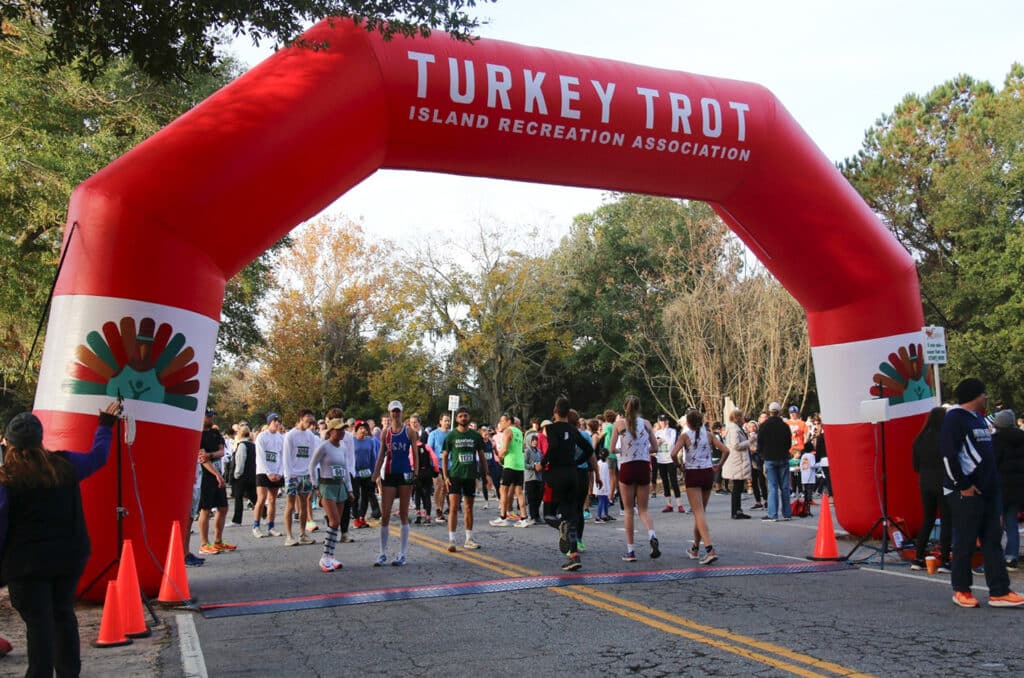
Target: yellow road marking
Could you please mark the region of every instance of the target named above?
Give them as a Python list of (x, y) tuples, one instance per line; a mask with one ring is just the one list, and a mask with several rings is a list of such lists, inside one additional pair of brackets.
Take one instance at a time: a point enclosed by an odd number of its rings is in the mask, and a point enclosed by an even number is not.
[[(552, 592), (604, 610), (671, 634), (685, 638), (802, 676), (820, 676), (813, 669), (839, 675), (859, 678), (868, 675), (838, 664), (818, 659), (778, 645), (694, 621), (665, 611), (643, 607), (633, 601), (604, 592), (591, 586), (551, 587)], [(460, 550), (455, 553), (448, 553), (446, 542), (424, 535), (410, 533), (410, 538), (419, 545), (507, 576), (538, 576), (542, 573), (475, 551)], [(799, 666), (756, 652), (741, 645), (779, 656), (806, 666)]]

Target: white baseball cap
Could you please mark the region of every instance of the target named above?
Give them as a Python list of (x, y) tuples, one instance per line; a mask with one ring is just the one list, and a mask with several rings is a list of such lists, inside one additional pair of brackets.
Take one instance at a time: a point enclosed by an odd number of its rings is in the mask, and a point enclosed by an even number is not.
[(401, 402), (396, 400), (392, 400), (388, 405), (388, 411), (398, 410), (402, 411), (404, 409)]
[(781, 411), (781, 405), (777, 402), (774, 402), (770, 403), (768, 408), (769, 412), (777, 412)]

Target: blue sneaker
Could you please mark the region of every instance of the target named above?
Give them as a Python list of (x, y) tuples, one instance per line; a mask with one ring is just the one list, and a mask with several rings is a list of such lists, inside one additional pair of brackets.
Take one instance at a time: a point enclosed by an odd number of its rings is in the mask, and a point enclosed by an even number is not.
[(406, 565), (406, 555), (399, 555), (392, 561), (391, 565), (398, 567)]
[(385, 565), (387, 562), (387, 558), (385, 554), (380, 554), (374, 562), (374, 566), (377, 567)]
[(587, 520), (591, 518), (591, 512), (588, 510), (584, 510), (583, 515), (583, 519)]
[(205, 562), (205, 558), (199, 558), (190, 552), (186, 554), (185, 559), (185, 565), (189, 567), (197, 567), (202, 566)]

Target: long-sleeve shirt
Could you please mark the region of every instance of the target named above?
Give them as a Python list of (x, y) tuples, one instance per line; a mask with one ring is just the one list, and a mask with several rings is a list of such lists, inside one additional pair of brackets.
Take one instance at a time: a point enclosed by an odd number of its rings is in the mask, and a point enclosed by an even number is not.
[(365, 438), (361, 440), (355, 438), (353, 442), (354, 452), (354, 475), (363, 478), (371, 478), (377, 459), (377, 454), (376, 447), (371, 438)]
[(309, 459), (308, 472), (311, 479), (316, 482), (322, 479), (334, 479), (343, 481), (348, 492), (352, 493), (352, 460), (349, 453), (351, 445), (344, 444), (345, 438), (336, 447), (328, 440), (322, 441)]
[(283, 455), (284, 459), (283, 466), (283, 473), (286, 479), (300, 477), (308, 474), (310, 457), (321, 441), (312, 431), (293, 428), (284, 436)]
[(272, 433), (267, 429), (259, 434), (256, 441), (256, 473), (268, 475), (284, 475), (283, 468), (283, 435), (279, 433)]

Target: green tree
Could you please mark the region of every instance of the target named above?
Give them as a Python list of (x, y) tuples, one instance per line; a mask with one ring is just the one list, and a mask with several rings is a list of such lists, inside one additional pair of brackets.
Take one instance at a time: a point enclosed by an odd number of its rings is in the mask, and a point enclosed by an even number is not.
[[(0, 366), (7, 399), (18, 401), (22, 407), (32, 400), (39, 357), (38, 352), (29, 359), (29, 351), (55, 272), (69, 197), (74, 187), (229, 81), (238, 72), (233, 62), (221, 62), (207, 74), (194, 76), (187, 82), (158, 83), (123, 58), (114, 60), (96, 74), (93, 83), (83, 82), (73, 68), (40, 69), (46, 58), (47, 31), (29, 23), (3, 21), (0, 45), (0, 256), (6, 268), (0, 280)], [(28, 362), (24, 381), (20, 375)]]
[(989, 394), (1017, 403), (1024, 402), (1024, 334), (1020, 330), (1024, 316), (1024, 297), (1020, 287), (1024, 264), (1024, 67), (1014, 64), (1000, 90), (964, 75), (937, 86), (925, 96), (907, 95), (891, 114), (884, 115), (867, 132), (862, 150), (841, 165), (845, 175), (917, 260), (927, 322), (946, 326), (951, 360), (942, 383), (948, 388), (967, 375), (981, 376), (989, 385)]
[(0, 17), (31, 22), (49, 28), (45, 42), (48, 65), (73, 65), (87, 81), (98, 77), (112, 60), (129, 56), (144, 73), (161, 80), (189, 78), (192, 73), (214, 70), (219, 62), (217, 51), (222, 35), (248, 35), (256, 45), (265, 40), (281, 46), (294, 40), (308, 24), (326, 17), (352, 17), (371, 31), (380, 31), (386, 38), (396, 35), (428, 35), (432, 29), (442, 29), (465, 41), (480, 24), (466, 10), (493, 0), (177, 0), (169, 2), (147, 2), (139, 0), (89, 0), (74, 3), (57, 0), (0, 0)]

